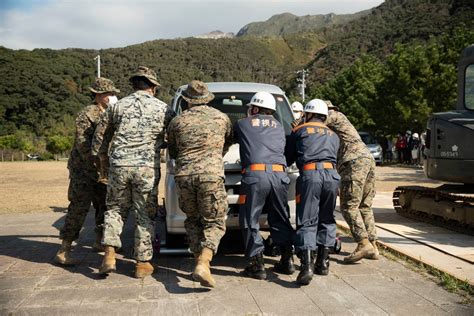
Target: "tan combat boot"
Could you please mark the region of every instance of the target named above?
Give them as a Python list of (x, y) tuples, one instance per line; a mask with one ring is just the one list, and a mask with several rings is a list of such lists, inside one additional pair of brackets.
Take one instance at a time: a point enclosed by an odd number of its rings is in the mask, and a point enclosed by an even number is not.
[(92, 249), (97, 252), (104, 252), (104, 247), (101, 243), (102, 238), (102, 234), (100, 233), (96, 233), (96, 238), (93, 244)]
[(78, 263), (77, 260), (72, 259), (71, 256), (71, 249), (72, 241), (63, 240), (62, 243), (61, 247), (57, 253), (54, 259), (55, 262), (60, 264), (62, 265), (69, 266), (74, 265)]
[(374, 249), (374, 255), (371, 256), (367, 259), (378, 260), (379, 258), (379, 254), (380, 256), (376, 240), (372, 240), (374, 241), (370, 241), (370, 242), (372, 245)]
[(111, 246), (106, 246), (104, 247), (105, 253), (104, 258), (101, 266), (99, 270), (100, 275), (101, 274), (107, 274), (116, 270), (115, 247)]
[(354, 263), (364, 258), (370, 259), (371, 258), (376, 254), (372, 245), (369, 241), (368, 239), (362, 239), (358, 244), (356, 248), (353, 253), (352, 253), (348, 256), (344, 257), (344, 263)]
[(194, 280), (199, 281), (202, 286), (209, 287), (215, 287), (216, 283), (210, 272), (210, 263), (212, 259), (213, 255), (213, 251), (208, 248), (203, 248), (200, 255), (197, 257), (195, 271), (194, 269), (193, 276)]
[(142, 262), (138, 261), (136, 264), (135, 278), (144, 278), (147, 276), (152, 275), (154, 269), (153, 265), (149, 262)]

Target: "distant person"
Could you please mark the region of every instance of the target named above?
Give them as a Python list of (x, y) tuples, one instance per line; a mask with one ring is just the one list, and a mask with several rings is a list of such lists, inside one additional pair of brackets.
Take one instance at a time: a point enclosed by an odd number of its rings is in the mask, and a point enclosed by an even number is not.
[(168, 131), (168, 148), (170, 157), (176, 160), (175, 172), (174, 176), (178, 191), (179, 207), (186, 214), (185, 227), (189, 243), (189, 247), (195, 258), (195, 267), (192, 277), (204, 287), (215, 287), (216, 283), (210, 271), (210, 263), (217, 251), (220, 241), (226, 230), (225, 218), (228, 210), (227, 195), (224, 183), (224, 167), (223, 158), (232, 143), (232, 125), (228, 116), (207, 104), (215, 98), (204, 82), (193, 80), (182, 93), (182, 97), (188, 103), (188, 107), (182, 114), (171, 121)]
[(427, 132), (425, 131), (423, 131), (420, 136), (420, 164), (422, 165), (424, 164), (425, 156), (424, 151), (426, 147), (426, 138)]
[(354, 252), (344, 258), (344, 263), (355, 263), (363, 258), (372, 259), (378, 259), (378, 251), (376, 243), (377, 238), (372, 204), (375, 193), (375, 160), (361, 138), (357, 131), (344, 114), (340, 113), (338, 108), (328, 101), (329, 112), (325, 124), (339, 136), (340, 142), (340, 147), (338, 152), (337, 169), (341, 177), (340, 194), (340, 209), (343, 216), (350, 228), (353, 237), (358, 244)]
[(388, 162), (392, 162), (393, 158), (393, 148), (394, 146), (392, 141), (392, 137), (390, 136), (388, 137), (387, 138), (387, 154), (386, 161)]
[[(323, 100), (313, 99), (305, 107), (305, 123), (293, 129), (286, 146), (287, 165), (291, 165), (296, 161), (300, 175), (297, 180), (296, 189), (296, 216), (297, 228), (295, 240), (295, 248), (301, 263), (297, 283), (307, 285), (311, 282), (314, 272), (321, 275), (327, 275), (329, 271), (329, 250), (334, 246), (336, 237), (336, 225), (334, 213), (340, 178), (336, 170), (337, 155), (340, 141), (337, 135), (323, 123), (326, 119), (328, 114), (328, 106)], [(316, 257), (316, 265), (314, 266), (314, 257)], [(314, 255), (317, 248), (317, 256)]]
[(413, 133), (412, 138), (412, 142), (411, 146), (412, 148), (411, 153), (412, 163), (417, 166), (420, 164), (420, 141), (419, 134), (417, 133)]
[(276, 110), (276, 102), (274, 96), (267, 92), (257, 92), (251, 99), (249, 105), (249, 117), (240, 120), (234, 125), (235, 141), (239, 143), (242, 166), (242, 181), (239, 200), (240, 207), (239, 218), (245, 245), (245, 254), (249, 265), (244, 269), (247, 276), (257, 279), (266, 279), (267, 275), (265, 270), (263, 253), (264, 249), (264, 243), (260, 233), (259, 219), (265, 206), (268, 211), (267, 216), (273, 242), (280, 248), (281, 258), (274, 268), (278, 272), (292, 275), (295, 271), (293, 260), (293, 237), (294, 231), (289, 220), (288, 193), (290, 180), (286, 172), (285, 145), (285, 132), (283, 127), (273, 115)]
[(399, 164), (403, 164), (405, 161), (405, 153), (407, 145), (405, 136), (400, 132), (399, 131), (397, 138), (395, 146)]
[(143, 278), (152, 274), (154, 269), (150, 262), (153, 256), (152, 239), (155, 235), (154, 230), (154, 220), (157, 209), (158, 184), (160, 179), (160, 149), (163, 144), (166, 129), (174, 114), (165, 103), (154, 97), (160, 85), (153, 70), (146, 67), (140, 66), (130, 79), (134, 92), (106, 110), (95, 133), (92, 153), (96, 155), (109, 148), (110, 164), (107, 192), (107, 210), (105, 214), (103, 238), (102, 242), (105, 247), (105, 255), (98, 273), (107, 274), (116, 270), (115, 250), (122, 247), (120, 236), (124, 225), (123, 220), (131, 210), (135, 215), (134, 256), (136, 261), (135, 278)]
[(412, 155), (413, 143), (412, 132), (409, 130), (407, 130), (405, 136), (406, 142), (406, 146), (404, 150), (404, 162), (407, 164), (411, 164), (412, 162)]
[(304, 114), (304, 110), (303, 106), (300, 102), (296, 101), (292, 103), (291, 106), (293, 114), (295, 120), (298, 120), (302, 118)]
[(103, 77), (97, 79), (89, 89), (94, 95), (94, 104), (88, 106), (78, 113), (75, 123), (76, 127), (74, 144), (68, 161), (69, 179), (70, 179), (68, 193), (69, 205), (64, 225), (60, 232), (60, 237), (63, 241), (60, 249), (54, 259), (58, 263), (65, 265), (71, 265), (77, 262), (71, 258), (71, 244), (79, 237), (79, 233), (83, 225), (91, 204), (95, 207), (95, 233), (96, 237), (93, 246), (93, 250), (100, 251), (103, 249), (101, 245), (102, 232), (104, 219), (104, 213), (106, 209), (106, 186), (103, 178), (101, 183), (99, 177), (98, 163), (93, 158), (91, 151), (91, 146), (94, 132), (99, 121), (100, 116), (108, 106), (113, 106), (117, 101), (116, 95), (120, 92), (114, 85), (112, 81)]
[[(380, 136), (378, 140), (382, 149), (382, 159), (384, 162), (388, 160), (388, 154), (389, 148), (388, 143), (388, 139), (384, 134)], [(391, 148), (390, 149), (391, 151)]]
[(304, 110), (303, 106), (300, 102), (296, 101), (291, 104), (292, 111), (293, 113), (294, 121), (292, 122), (292, 126), (293, 128), (299, 125), (300, 124), (304, 123)]

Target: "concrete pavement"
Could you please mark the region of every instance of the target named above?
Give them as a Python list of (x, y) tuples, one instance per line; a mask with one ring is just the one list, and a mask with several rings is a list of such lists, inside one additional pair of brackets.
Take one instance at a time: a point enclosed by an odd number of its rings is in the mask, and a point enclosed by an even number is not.
[[(91, 315), (243, 315), (285, 315), (289, 314), (312, 315), (330, 314), (335, 315), (385, 315), (390, 314), (443, 315), (447, 314), (464, 315), (474, 315), (474, 306), (462, 304), (464, 298), (446, 291), (428, 278), (410, 270), (401, 264), (384, 258), (377, 261), (366, 260), (354, 265), (342, 265), (342, 257), (355, 248), (350, 238), (343, 238), (343, 250), (341, 254), (332, 256), (330, 276), (316, 276), (310, 286), (300, 287), (295, 283), (297, 273), (291, 276), (272, 273), (271, 268), (276, 258), (266, 258), (269, 277), (265, 282), (246, 278), (240, 272), (246, 264), (243, 256), (230, 250), (221, 252), (211, 264), (219, 287), (209, 290), (201, 287), (191, 279), (193, 259), (187, 256), (158, 256), (156, 262), (159, 266), (154, 275), (143, 280), (133, 279), (133, 261), (119, 254), (118, 272), (106, 278), (96, 275), (102, 256), (90, 250), (93, 239), (92, 212), (88, 217), (85, 229), (74, 249), (74, 257), (81, 261), (77, 267), (65, 268), (54, 265), (52, 261), (55, 253), (59, 247), (58, 230), (64, 219), (64, 212), (56, 213), (4, 215), (0, 216), (0, 315), (80, 315), (84, 314)], [(129, 224), (124, 233), (124, 253), (126, 257), (130, 252), (132, 231)]]

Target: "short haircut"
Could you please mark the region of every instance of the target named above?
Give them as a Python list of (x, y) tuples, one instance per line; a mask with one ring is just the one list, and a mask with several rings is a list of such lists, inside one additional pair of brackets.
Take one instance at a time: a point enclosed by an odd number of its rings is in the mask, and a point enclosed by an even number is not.
[(315, 114), (315, 118), (316, 117), (322, 121), (324, 122), (326, 120), (327, 116), (322, 114)]
[(258, 114), (267, 115), (273, 115), (275, 111), (270, 109), (260, 107), (256, 106), (255, 107), (259, 109)]
[(138, 76), (131, 78), (131, 80), (132, 86), (134, 90), (146, 90), (155, 86), (151, 81), (144, 77), (140, 77)]

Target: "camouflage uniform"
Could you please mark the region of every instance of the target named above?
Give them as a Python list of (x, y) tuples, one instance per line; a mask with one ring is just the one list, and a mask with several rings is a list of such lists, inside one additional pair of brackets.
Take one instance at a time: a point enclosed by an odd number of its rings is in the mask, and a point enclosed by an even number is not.
[(371, 242), (377, 239), (373, 212), (371, 207), (373, 199), (375, 195), (375, 162), (367, 147), (361, 139), (357, 131), (344, 114), (334, 110), (330, 110), (325, 124), (338, 134), (341, 143), (338, 153), (338, 172), (341, 176), (340, 197), (340, 208), (343, 215), (351, 230), (354, 239), (358, 242), (368, 238)]
[[(69, 175), (70, 181), (68, 191), (68, 198), (70, 202), (64, 225), (60, 231), (60, 239), (71, 241), (76, 240), (82, 227), (92, 202), (95, 210), (95, 232), (99, 234), (102, 232), (102, 228), (106, 206), (105, 202), (106, 196), (106, 186), (102, 183), (98, 183), (98, 171), (94, 163), (91, 153), (91, 145), (95, 129), (99, 121), (100, 116), (104, 109), (101, 105), (95, 104), (88, 106), (78, 113), (75, 123), (76, 127), (75, 139), (68, 163)], [(120, 92), (113, 86), (113, 82), (105, 78), (99, 78), (90, 89), (93, 93)]]
[(223, 113), (211, 107), (204, 105), (189, 108), (180, 116), (171, 121), (168, 131), (168, 148), (170, 156), (176, 160), (175, 179), (178, 190), (180, 207), (187, 216), (184, 224), (189, 238), (190, 248), (194, 254), (199, 254), (203, 248), (211, 249), (215, 254), (221, 239), (225, 232), (225, 216), (228, 208), (226, 191), (224, 185), (223, 157), (232, 143), (232, 131), (230, 119)]
[(151, 239), (154, 234), (154, 220), (157, 207), (157, 193), (160, 176), (160, 149), (164, 141), (165, 130), (174, 115), (165, 103), (143, 91), (137, 91), (122, 99), (116, 104), (108, 108), (101, 118), (94, 137), (92, 150), (94, 155), (102, 155), (109, 146), (110, 141), (109, 158), (110, 162), (109, 179), (107, 189), (107, 210), (105, 214), (103, 245), (117, 248), (121, 247), (120, 237), (123, 227), (123, 218), (127, 217), (129, 210), (133, 211), (136, 219), (135, 238), (135, 259), (139, 261), (150, 261), (153, 254)]

